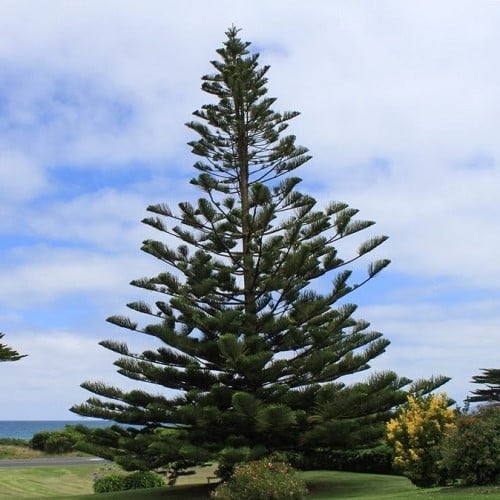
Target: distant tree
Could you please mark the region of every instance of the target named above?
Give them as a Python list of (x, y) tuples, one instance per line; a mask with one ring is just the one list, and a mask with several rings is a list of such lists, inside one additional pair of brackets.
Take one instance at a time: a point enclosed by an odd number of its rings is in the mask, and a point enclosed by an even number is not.
[[(216, 73), (203, 77), (202, 89), (217, 101), (193, 112), (197, 120), (186, 125), (200, 137), (189, 144), (200, 159), (194, 166), (200, 173), (192, 182), (203, 194), (196, 204), (181, 202), (177, 214), (164, 204), (147, 207), (152, 216), (142, 221), (180, 244), (177, 249), (157, 240), (145, 240), (142, 250), (160, 260), (166, 268), (155, 277), (135, 280), (131, 284), (161, 297), (154, 308), (144, 302), (129, 303), (128, 308), (154, 319), (152, 324), (142, 326), (125, 316), (111, 316), (108, 321), (133, 332), (155, 337), (163, 346), (133, 354), (124, 342), (104, 341), (99, 344), (121, 356), (115, 363), (121, 375), (168, 390), (154, 394), (139, 389), (128, 392), (101, 382), (85, 382), (81, 386), (97, 395), (71, 409), (78, 414), (146, 427), (115, 438), (113, 446), (116, 461), (129, 468), (159, 467), (155, 427), (174, 426), (176, 436), (161, 434), (162, 446), (171, 455), (164, 461), (203, 456), (202, 450), (233, 458), (233, 462), (257, 458), (272, 450), (351, 449), (379, 444), (384, 434), (384, 423), (394, 408), (405, 402), (408, 393), (423, 395), (449, 380), (443, 377), (414, 383), (391, 372), (376, 373), (365, 381), (347, 385), (341, 378), (368, 369), (370, 361), (382, 354), (390, 343), (379, 332), (369, 331), (369, 322), (352, 317), (357, 307), (345, 300), (348, 295), (374, 277), (390, 263), (386, 258), (369, 263), (367, 274), (352, 284), (349, 266), (385, 242), (386, 236), (372, 236), (344, 259), (339, 256), (336, 243), (372, 226), (373, 222), (354, 219), (358, 211), (339, 201), (318, 210), (315, 199), (296, 190), (301, 179), (288, 175), (311, 159), (306, 148), (295, 145), (295, 136), (282, 134), (298, 112), (277, 113), (272, 109), (275, 99), (266, 96), (267, 66), (259, 67), (258, 54), (249, 52), (249, 43), (240, 41), (237, 29), (231, 28), (223, 47), (217, 51), (220, 59), (212, 62)], [(102, 453), (105, 436), (96, 445), (97, 454)]]
[(486, 385), (486, 388), (478, 389), (471, 392), (472, 395), (467, 398), (467, 402), (477, 402), (500, 403), (500, 369), (495, 369), (491, 368), (489, 369), (482, 369), (483, 374), (474, 376), (472, 382), (478, 384)]
[[(22, 355), (18, 353), (18, 352), (6, 345), (0, 343), (0, 362), (11, 361), (16, 361), (26, 356), (27, 355)], [(4, 333), (0, 333), (0, 339), (4, 338)]]
[(474, 485), (500, 484), (500, 405), (490, 405), (481, 405), (472, 412), (458, 414), (455, 428), (445, 437), (440, 446), (443, 463), (449, 477), (456, 480), (460, 480), (463, 484)]

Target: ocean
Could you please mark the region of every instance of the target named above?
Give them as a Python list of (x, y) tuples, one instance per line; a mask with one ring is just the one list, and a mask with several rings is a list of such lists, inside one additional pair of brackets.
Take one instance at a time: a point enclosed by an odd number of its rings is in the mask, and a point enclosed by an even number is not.
[(62, 430), (67, 425), (77, 425), (79, 424), (94, 428), (100, 428), (107, 427), (114, 424), (114, 422), (97, 420), (60, 420), (46, 421), (42, 420), (34, 421), (23, 420), (9, 421), (0, 421), (0, 438), (8, 438), (31, 439), (33, 435), (41, 431), (51, 431)]

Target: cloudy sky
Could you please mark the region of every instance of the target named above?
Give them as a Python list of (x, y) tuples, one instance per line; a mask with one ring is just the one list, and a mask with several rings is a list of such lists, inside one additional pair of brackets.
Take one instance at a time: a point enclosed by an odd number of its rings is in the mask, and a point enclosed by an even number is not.
[(125, 303), (138, 299), (138, 291), (128, 285), (131, 279), (160, 273), (159, 263), (138, 250), (144, 238), (158, 236), (140, 224), (148, 204), (166, 202), (173, 206), (196, 195), (187, 181), (194, 175), (193, 160), (186, 142), (194, 137), (183, 125), (207, 98), (200, 90), (200, 76), (211, 71), (210, 65), (229, 25), (236, 24), (270, 67), (269, 94), (277, 97), (276, 110), (301, 110), (292, 127), (298, 143), (308, 147), (314, 157), (298, 174), (305, 180), (303, 185), (321, 204), (338, 199), (360, 209), (360, 216), (377, 221), (377, 232), (391, 236), (376, 256), (392, 258), (392, 266), (350, 299), (359, 304), (358, 317), (363, 317), (392, 341), (386, 353), (373, 362), (373, 369), (392, 369), (413, 379), (439, 373), (454, 377), (445, 389), (460, 403), (474, 386), (468, 382), (482, 367), (499, 367), (500, 291), (500, 64), (500, 2), (492, 0), (416, 0), (216, 1), (31, 1), (3, 0), (0, 4), (0, 327), (6, 343), (29, 356), (19, 362), (0, 365), (0, 420), (77, 418), (67, 409), (91, 395), (78, 386), (84, 380), (103, 380), (124, 387), (133, 386), (113, 370), (114, 355), (96, 344), (111, 337), (129, 342), (132, 347), (151, 347), (151, 339), (140, 339), (105, 322), (107, 315), (126, 313)]

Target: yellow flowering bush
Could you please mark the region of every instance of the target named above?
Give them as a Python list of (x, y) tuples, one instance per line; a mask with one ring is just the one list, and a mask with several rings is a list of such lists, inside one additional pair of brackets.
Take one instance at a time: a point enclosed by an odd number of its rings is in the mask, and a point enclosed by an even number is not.
[(455, 428), (456, 412), (449, 407), (449, 399), (445, 393), (439, 393), (420, 398), (408, 396), (407, 404), (401, 408), (397, 415), (386, 424), (387, 441), (394, 451), (394, 468), (399, 470), (418, 486), (427, 487), (442, 483), (445, 478), (441, 460), (439, 445), (442, 439)]

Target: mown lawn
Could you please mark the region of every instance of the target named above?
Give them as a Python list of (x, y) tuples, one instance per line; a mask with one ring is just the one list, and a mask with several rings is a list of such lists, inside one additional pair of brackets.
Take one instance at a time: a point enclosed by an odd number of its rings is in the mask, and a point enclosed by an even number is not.
[[(182, 483), (174, 487), (168, 487), (145, 490), (136, 490), (97, 495), (92, 493), (92, 485), (94, 474), (103, 472), (102, 466), (89, 465), (65, 467), (54, 466), (27, 468), (0, 469), (0, 500), (43, 497), (54, 499), (91, 500), (115, 500), (119, 499), (158, 500), (167, 498), (197, 500), (207, 499), (209, 491), (206, 478), (212, 474), (210, 469), (199, 469), (195, 475), (182, 478)], [(334, 499), (343, 498), (399, 500), (409, 499), (434, 500), (458, 500), (471, 499), (479, 496), (487, 498), (500, 498), (500, 487), (449, 488), (418, 489), (404, 477), (327, 471), (308, 471), (301, 474), (306, 481), (311, 492), (310, 499)]]
[(95, 465), (83, 466), (51, 466), (27, 468), (0, 468), (0, 499), (6, 500), (41, 497), (52, 498), (58, 497), (67, 498), (85, 493), (92, 494), (93, 475), (99, 467)]

